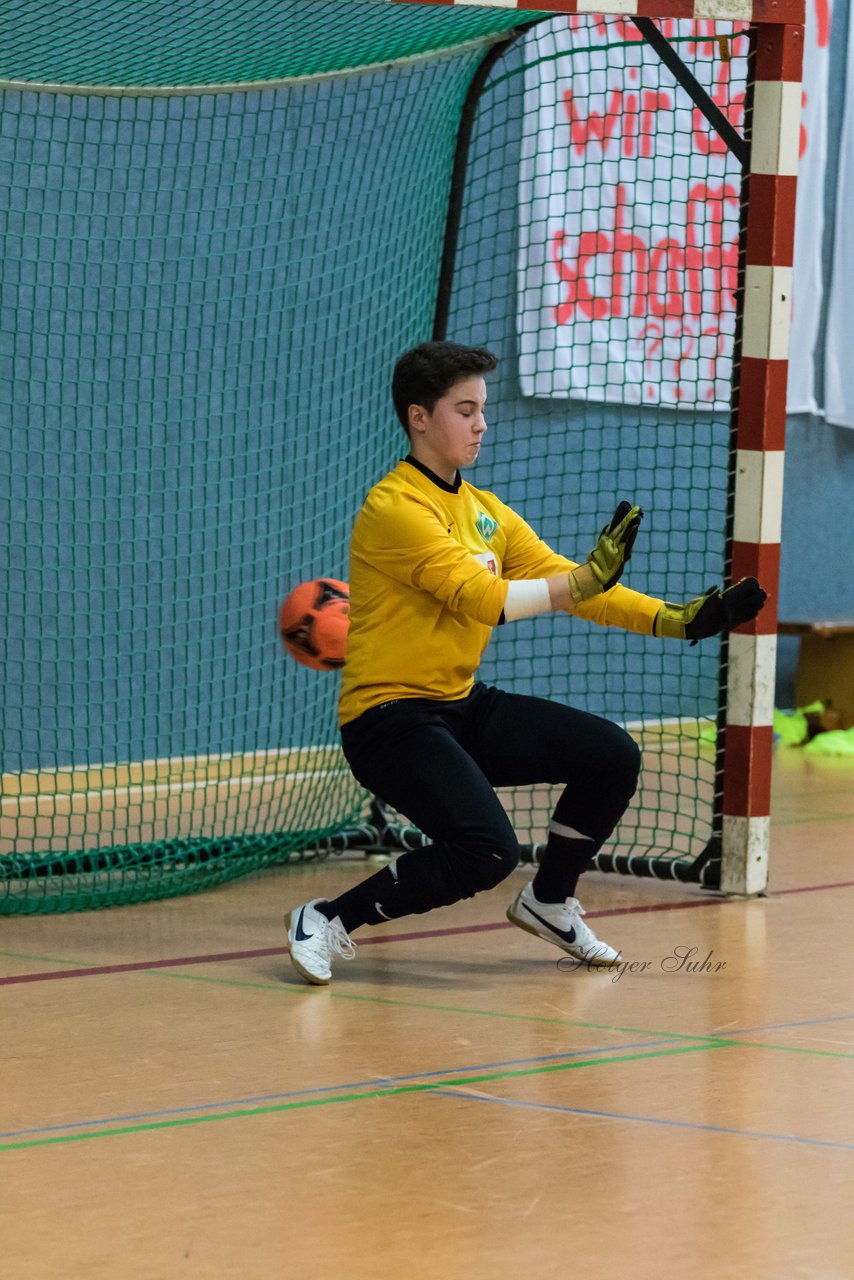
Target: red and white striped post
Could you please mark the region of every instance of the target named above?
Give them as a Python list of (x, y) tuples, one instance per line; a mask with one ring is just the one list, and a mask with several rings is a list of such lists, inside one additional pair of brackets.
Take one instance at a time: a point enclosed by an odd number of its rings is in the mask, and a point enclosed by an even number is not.
[[(776, 641), (786, 401), (788, 332), (790, 319), (805, 0), (437, 0), (441, 4), (473, 5), (538, 13), (597, 13), (630, 17), (698, 19), (751, 24), (751, 46), (755, 53), (750, 159), (741, 197), (745, 206), (741, 248), (745, 265), (743, 307), (740, 319), (740, 359), (736, 372), (733, 422), (736, 456), (730, 580), (755, 575), (769, 595), (758, 619), (729, 636), (726, 719), (720, 756), (722, 779), (722, 847), (721, 890), (731, 894), (760, 894), (767, 883)], [(431, 0), (395, 0), (406, 3), (427, 3)]]
[(731, 581), (754, 575), (769, 593), (767, 603), (755, 622), (739, 629), (729, 639), (728, 698), (723, 750), (723, 836), (721, 890), (729, 893), (754, 894), (764, 890), (767, 880), (777, 616), (786, 406), (788, 332), (790, 318), (804, 26), (793, 23), (762, 23), (753, 28), (754, 82), (749, 167), (741, 193), (747, 211), (743, 227), (745, 264), (740, 363), (736, 371), (735, 424), (736, 466)]

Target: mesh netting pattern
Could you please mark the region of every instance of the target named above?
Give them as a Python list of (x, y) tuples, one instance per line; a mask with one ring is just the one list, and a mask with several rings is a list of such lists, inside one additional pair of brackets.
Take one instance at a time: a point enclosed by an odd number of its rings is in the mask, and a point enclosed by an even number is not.
[(167, 6), (159, 0), (137, 0), (131, 5), (108, 0), (10, 0), (4, 7), (4, 37), (0, 60), (0, 80), (68, 86), (102, 86), (147, 91), (179, 86), (223, 86), (330, 74), (366, 66), (400, 61), (471, 42), (493, 39), (539, 15), (503, 9), (390, 4), (387, 0), (214, 0), (179, 0)]
[[(645, 507), (644, 528), (625, 581), (630, 587), (671, 600), (692, 598), (723, 579), (730, 467), (729, 440), (741, 167), (628, 19), (565, 18), (539, 25), (505, 56), (482, 95), (475, 124), (462, 224), (450, 334), (490, 345), (503, 359), (489, 405), (493, 425), (475, 482), (502, 495), (553, 546), (572, 556), (583, 556), (621, 497)], [(605, 869), (619, 868), (687, 878), (713, 835), (720, 645), (678, 646), (560, 618), (545, 626), (540, 618), (498, 630), (481, 669), (481, 678), (520, 692), (563, 700), (626, 725), (644, 749), (640, 792), (597, 863)], [(664, 22), (660, 25), (690, 70), (734, 124), (742, 126), (748, 38), (743, 29), (709, 23)], [(543, 842), (555, 791), (518, 788), (505, 798), (521, 839)]]
[[(165, 96), (5, 90), (0, 134), (5, 262), (0, 330), (0, 524), (10, 552), (5, 601), (0, 912), (68, 910), (162, 897), (208, 886), (314, 848), (362, 820), (368, 801), (346, 769), (335, 734), (336, 677), (307, 671), (284, 657), (275, 627), (279, 601), (294, 583), (322, 574), (346, 579), (348, 529), (365, 493), (403, 452), (386, 389), (395, 356), (431, 335), (459, 116), (483, 49), (467, 48), (397, 66), (277, 88)], [(493, 428), (473, 482), (510, 501), (555, 548), (579, 556), (624, 493), (648, 507), (647, 550), (636, 549), (630, 585), (674, 599), (697, 593), (721, 576), (727, 481), (727, 412), (720, 406), (637, 402), (629, 361), (592, 381), (581, 398), (524, 381), (549, 376), (549, 362), (525, 371), (542, 316), (527, 324), (519, 251), (537, 238), (530, 197), (532, 86), (550, 76), (563, 95), (575, 55), (533, 34), (495, 66), (476, 114), (448, 337), (490, 345), (503, 359), (490, 399)], [(643, 792), (617, 839), (630, 855), (693, 856), (707, 839), (712, 809), (713, 748), (704, 742), (718, 699), (716, 646), (681, 650), (559, 619), (504, 628), (488, 652), (480, 678), (570, 701), (633, 726), (646, 748)], [(164, 63), (105, 61), (91, 38), (79, 58), (60, 32), (79, 6), (57, 6), (54, 36), (46, 29), (44, 6), (19, 5), (22, 58), (27, 38), (45, 57), (6, 62), (8, 78), (136, 83), (302, 75), (446, 47), (509, 28), (516, 15), (475, 10), (440, 11), (352, 0), (347, 49), (338, 49), (341, 6), (310, 0), (274, 7), (300, 34), (294, 59), (233, 62), (228, 22), (257, 33), (257, 5), (221, 5), (221, 59)], [(572, 152), (593, 217), (612, 217), (625, 177)], [(605, 24), (596, 37), (597, 57), (628, 74), (643, 53), (620, 25)], [(549, 794), (522, 790), (508, 798), (522, 839), (543, 839)], [(169, 14), (206, 12), (192, 55), (215, 46), (211, 6), (178, 5)], [(577, 73), (576, 112), (587, 120), (601, 110), (595, 86)], [(647, 111), (648, 144), (673, 155), (687, 140), (657, 131)], [(730, 234), (706, 225), (705, 258), (724, 251)], [(577, 330), (574, 349), (599, 355), (603, 336)], [(591, 46), (586, 18), (571, 30), (575, 51)], [(715, 59), (715, 42), (695, 43), (686, 60)], [(738, 168), (713, 148), (709, 182), (723, 165)], [(152, 58), (181, 47), (169, 34)]]
[(431, 331), (457, 122), (476, 54), (465, 53), (373, 73), (264, 91), (187, 97), (97, 97), (6, 91), (0, 159), (8, 174), (2, 335), (3, 467), (0, 512), (11, 560), (5, 595), (2, 868), (4, 910), (62, 909), (176, 893), (277, 861), (352, 822), (364, 800), (335, 746), (336, 678), (307, 671), (284, 657), (277, 631), (278, 603), (295, 583), (323, 574), (345, 578), (352, 515), (399, 446), (387, 401), (388, 372), (397, 353)]

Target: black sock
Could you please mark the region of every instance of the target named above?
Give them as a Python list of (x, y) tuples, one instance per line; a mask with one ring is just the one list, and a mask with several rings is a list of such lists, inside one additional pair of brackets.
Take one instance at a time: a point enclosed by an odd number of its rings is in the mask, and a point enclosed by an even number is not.
[(597, 842), (574, 831), (570, 836), (550, 829), (546, 848), (541, 856), (539, 867), (532, 883), (532, 888), (537, 901), (544, 903), (561, 903), (567, 898), (575, 895), (579, 877), (589, 866), (599, 846)]
[(316, 909), (329, 920), (339, 917), (347, 934), (364, 925), (378, 925), (391, 918), (378, 909), (378, 902), (393, 893), (396, 881), (390, 868), (386, 867), (374, 874), (333, 900), (318, 903)]

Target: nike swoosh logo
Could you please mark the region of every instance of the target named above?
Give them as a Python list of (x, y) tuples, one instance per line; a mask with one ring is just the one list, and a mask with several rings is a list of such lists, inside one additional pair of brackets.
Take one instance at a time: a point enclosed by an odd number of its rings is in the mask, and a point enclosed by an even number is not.
[(559, 929), (533, 911), (527, 904), (522, 903), (526, 910), (536, 919), (553, 933), (560, 937), (570, 944), (574, 942), (576, 938), (576, 932), (573, 928), (565, 931)]
[(308, 940), (314, 936), (313, 934), (308, 934), (303, 931), (302, 925), (305, 908), (302, 908), (297, 922), (294, 936), (296, 941), (300, 942), (306, 940)]

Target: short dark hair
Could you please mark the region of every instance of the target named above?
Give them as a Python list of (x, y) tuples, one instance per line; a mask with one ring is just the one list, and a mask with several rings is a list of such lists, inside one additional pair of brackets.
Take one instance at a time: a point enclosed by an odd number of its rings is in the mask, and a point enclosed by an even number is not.
[(405, 431), (409, 434), (408, 408), (413, 404), (422, 405), (430, 413), (440, 398), (453, 386), (467, 377), (489, 373), (495, 370), (498, 360), (490, 351), (481, 347), (470, 347), (447, 341), (434, 341), (421, 344), (404, 353), (396, 362), (392, 379), (392, 396), (396, 413)]

